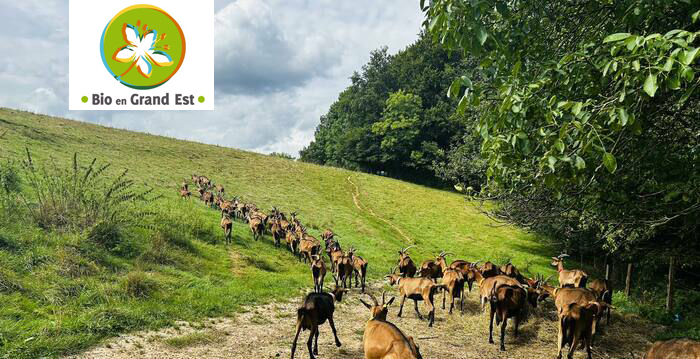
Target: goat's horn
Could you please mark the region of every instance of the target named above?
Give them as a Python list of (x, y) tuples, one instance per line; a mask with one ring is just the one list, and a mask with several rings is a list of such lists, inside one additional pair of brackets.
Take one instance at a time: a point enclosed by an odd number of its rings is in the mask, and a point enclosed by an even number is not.
[(563, 253), (559, 255), (558, 258), (562, 259), (561, 258), (569, 257), (569, 255), (565, 253)]
[(472, 264), (472, 267), (477, 267), (478, 265), (481, 261), (478, 260)]
[(385, 297), (386, 291), (383, 290), (382, 293), (382, 307), (385, 303)]
[(379, 304), (375, 296), (372, 294), (368, 292), (369, 293), (367, 293), (370, 298), (374, 303), (374, 304), (378, 306)]
[(417, 245), (411, 245), (407, 247), (402, 250), (402, 252), (406, 252), (409, 248), (415, 247)]
[(450, 255), (454, 255), (454, 253), (450, 252), (445, 252), (444, 251), (443, 256), (447, 256), (449, 254)]

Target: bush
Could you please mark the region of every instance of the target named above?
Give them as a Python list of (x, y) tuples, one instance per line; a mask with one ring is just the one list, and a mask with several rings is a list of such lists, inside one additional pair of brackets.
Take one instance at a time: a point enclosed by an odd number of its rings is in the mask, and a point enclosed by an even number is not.
[(124, 281), (124, 286), (128, 295), (135, 298), (147, 298), (158, 289), (158, 283), (154, 280), (146, 273), (140, 270), (136, 270), (128, 273)]
[(81, 166), (75, 153), (69, 169), (59, 168), (54, 161), (43, 167), (34, 162), (27, 148), (27, 158), (23, 163), (23, 173), (31, 190), (22, 198), (32, 217), (41, 228), (59, 230), (90, 230), (90, 237), (108, 246), (115, 246), (119, 236), (120, 229), (136, 225), (143, 225), (144, 219), (152, 213), (135, 211), (134, 204), (138, 202), (150, 202), (155, 198), (148, 198), (152, 190), (138, 191), (135, 187), (134, 182), (127, 178), (128, 169), (115, 177), (111, 177), (108, 173), (109, 164), (100, 164), (94, 159), (86, 166)]
[(294, 160), (294, 157), (290, 154), (282, 152), (271, 152), (268, 156), (282, 158), (292, 160)]

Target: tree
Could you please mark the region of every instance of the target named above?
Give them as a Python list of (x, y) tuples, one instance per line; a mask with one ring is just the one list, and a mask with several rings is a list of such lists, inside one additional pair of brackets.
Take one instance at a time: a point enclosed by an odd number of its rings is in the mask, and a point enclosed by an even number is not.
[(583, 246), (628, 254), (689, 251), (698, 252), (697, 220), (700, 216), (700, 145), (696, 138), (700, 132), (697, 67), (697, 1), (565, 1), (433, 0), (430, 6), (421, 5), (426, 13), (426, 26), (433, 37), (447, 49), (474, 57), (480, 66), (453, 80), (449, 95), (459, 101), (458, 110), (478, 109), (480, 119), (476, 130), (482, 138), (482, 154), (487, 162), (488, 192), (504, 199), (497, 216), (557, 235), (562, 246), (577, 249)]

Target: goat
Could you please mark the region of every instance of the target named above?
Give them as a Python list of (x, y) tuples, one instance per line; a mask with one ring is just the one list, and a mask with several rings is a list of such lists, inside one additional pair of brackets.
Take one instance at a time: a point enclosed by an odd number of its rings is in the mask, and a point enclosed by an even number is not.
[(438, 289), (444, 289), (444, 285), (438, 285), (430, 279), (422, 277), (410, 278), (395, 274), (396, 267), (391, 274), (386, 276), (389, 280), (390, 285), (397, 285), (401, 299), (400, 308), (397, 317), (401, 317), (404, 304), (406, 298), (414, 300), (414, 307), (419, 319), (424, 319), (419, 311), (417, 302), (420, 300), (424, 301), (429, 310), (428, 317), (428, 326), (433, 327), (435, 309), (434, 302), (434, 296)]
[(223, 196), (225, 191), (225, 189), (223, 185), (219, 184), (218, 183), (215, 187), (218, 193), (219, 194)]
[(224, 230), (225, 236), (225, 240), (226, 244), (230, 244), (231, 243), (232, 223), (230, 216), (228, 214), (224, 214), (221, 219), (220, 224), (221, 228)]
[(481, 275), (485, 278), (493, 277), (501, 274), (500, 269), (491, 262), (490, 261), (486, 261), (481, 267), (480, 269)]
[[(320, 254), (320, 242), (315, 238), (309, 235), (304, 232), (300, 238), (299, 245), (299, 252), (301, 259), (303, 259), (305, 263), (311, 261), (311, 256), (314, 255)], [(296, 234), (299, 236), (299, 233)]]
[(207, 191), (202, 194), (202, 199), (206, 205), (210, 207), (213, 205), (214, 201), (214, 196), (212, 192)]
[(318, 346), (319, 326), (328, 320), (334, 336), (336, 346), (340, 347), (341, 343), (337, 335), (337, 331), (334, 324), (333, 315), (335, 308), (335, 302), (341, 302), (343, 294), (346, 290), (340, 288), (336, 287), (331, 293), (311, 293), (307, 294), (302, 304), (297, 311), (296, 333), (291, 350), (291, 358), (293, 359), (296, 349), (296, 345), (299, 334), (303, 330), (310, 329), (310, 334), (307, 343), (309, 354), (312, 359), (318, 354)]
[(426, 260), (421, 264), (421, 268), (418, 273), (420, 277), (430, 278), (437, 283), (437, 278), (442, 277), (443, 270), (447, 268), (445, 258), (448, 253), (442, 251), (436, 258), (435, 260)]
[(275, 246), (280, 248), (281, 244), (281, 240), (286, 237), (286, 231), (283, 226), (280, 219), (273, 219), (272, 224), (271, 233), (273, 237)]
[(348, 256), (353, 259), (353, 270), (355, 281), (355, 287), (359, 286), (358, 285), (358, 276), (361, 282), (361, 293), (365, 293), (366, 271), (367, 273), (368, 262), (360, 256), (354, 255), (355, 249), (351, 247), (348, 252)]
[(253, 239), (257, 241), (258, 239), (263, 237), (264, 231), (264, 226), (261, 218), (255, 215), (248, 214), (246, 217), (248, 224), (253, 236)]
[(454, 302), (455, 298), (460, 298), (460, 311), (463, 312), (464, 292), (464, 277), (461, 271), (453, 269), (446, 269), (443, 274), (442, 282), (446, 287), (443, 293), (442, 309), (445, 309), (445, 298), (447, 293), (451, 294), (450, 295), (451, 301), (449, 312), (451, 315), (454, 307)]
[(570, 347), (567, 357), (572, 359), (575, 350), (580, 341), (582, 347), (586, 349), (587, 353), (588, 359), (592, 359), (591, 349), (590, 347), (595, 329), (595, 317), (600, 310), (601, 312), (601, 306), (607, 306), (607, 304), (593, 301), (583, 305), (573, 302), (564, 307), (559, 316), (558, 351), (557, 359), (561, 359), (563, 347), (568, 343)]
[(179, 194), (181, 198), (189, 199), (191, 195), (191, 192), (185, 188), (183, 188), (179, 190)]
[(644, 359), (693, 359), (700, 358), (700, 342), (688, 339), (673, 339), (671, 340), (655, 342), (649, 349), (644, 356)]
[(337, 273), (338, 275), (336, 281), (340, 280), (343, 286), (343, 288), (347, 288), (347, 282), (349, 278), (352, 286), (352, 279), (351, 279), (354, 269), (354, 262), (351, 254), (344, 256), (340, 258), (337, 264)]
[(320, 237), (326, 242), (327, 242), (333, 239), (335, 234), (334, 233), (332, 230), (328, 229), (326, 229), (321, 235)]
[[(595, 296), (597, 301), (605, 303), (609, 305), (604, 308), (607, 313), (606, 318), (606, 324), (609, 324), (610, 319), (611, 315), (610, 307), (612, 304), (612, 288), (609, 280), (604, 280), (596, 279), (590, 282), (589, 288)], [(598, 317), (598, 323), (599, 323), (601, 317)]]
[(582, 270), (578, 269), (568, 270), (564, 269), (563, 262), (563, 258), (567, 257), (567, 254), (561, 254), (557, 257), (552, 257), (552, 261), (551, 265), (557, 268), (559, 275), (559, 283), (561, 287), (570, 286), (581, 288), (585, 288), (588, 275)]
[(319, 293), (321, 293), (323, 289), (323, 284), (326, 273), (326, 266), (323, 260), (320, 255), (313, 255), (311, 258), (311, 268), (314, 285), (314, 290)]
[(500, 284), (495, 286), (491, 289), (490, 302), (489, 344), (494, 344), (492, 333), (494, 317), (495, 315), (496, 325), (501, 325), (500, 338), (500, 350), (505, 352), (505, 334), (508, 318), (513, 318), (515, 330), (513, 335), (518, 336), (518, 327), (521, 321), (526, 320), (528, 309), (527, 304), (528, 292), (517, 282), (515, 285), (509, 284)]
[(399, 271), (403, 277), (414, 277), (417, 271), (417, 267), (406, 251), (415, 245), (410, 246), (405, 248), (399, 251), (399, 255), (398, 266)]
[(369, 295), (373, 302), (373, 306), (360, 298), (360, 302), (369, 309), (371, 314), (369, 319), (366, 324), (363, 336), (363, 342), (364, 358), (369, 359), (422, 359), (419, 349), (412, 337), (406, 335), (397, 327), (386, 320), (389, 305), (396, 299), (393, 297), (387, 302), (385, 302), (385, 293), (383, 293), (381, 305), (374, 296)]
[(529, 283), (527, 281), (526, 279), (513, 264), (509, 262), (499, 268), (500, 273), (515, 279), (520, 283), (525, 285)]
[(333, 240), (326, 243), (326, 247), (325, 251), (328, 256), (331, 263), (331, 269), (335, 274), (337, 262), (343, 255), (343, 253), (339, 243)]
[(465, 282), (468, 286), (469, 291), (473, 290), (472, 289), (473, 283), (475, 280), (474, 270), (473, 268), (477, 263), (473, 263), (463, 260), (455, 260), (449, 265), (448, 269), (456, 270), (461, 272)]
[(287, 230), (285, 234), (285, 240), (291, 252), (296, 256), (298, 252), (299, 240), (296, 235), (294, 231), (288, 230)]
[(476, 281), (479, 286), (479, 297), (482, 309), (482, 311), (485, 307), (486, 303), (492, 294), (493, 288), (501, 285), (520, 286), (520, 283), (516, 280), (510, 277), (503, 275), (499, 275), (491, 277), (485, 278), (480, 271), (476, 270), (474, 272)]
[[(543, 299), (550, 295), (554, 301), (558, 314), (560, 318), (571, 303), (575, 303), (581, 306), (585, 306), (591, 302), (596, 302), (596, 298), (592, 291), (585, 288), (561, 287), (554, 287), (547, 284), (547, 278), (539, 284), (540, 289), (547, 292), (539, 297)], [(592, 327), (591, 342), (596, 332), (596, 323), (594, 320)], [(560, 325), (560, 336), (562, 333), (562, 329)], [(605, 309), (602, 305), (599, 309)], [(595, 314), (600, 316), (600, 313)]]

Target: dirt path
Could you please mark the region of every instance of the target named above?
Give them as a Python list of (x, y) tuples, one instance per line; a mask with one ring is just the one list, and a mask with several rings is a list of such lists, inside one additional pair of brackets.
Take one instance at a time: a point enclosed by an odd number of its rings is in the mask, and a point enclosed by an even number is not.
[[(201, 323), (180, 323), (175, 327), (153, 332), (139, 332), (121, 336), (113, 339), (96, 348), (72, 358), (244, 358), (289, 358), (291, 345), (294, 334), (296, 308), (300, 299), (292, 302), (278, 303), (254, 307), (232, 318), (214, 318)], [(551, 303), (536, 309), (528, 322), (520, 328), (522, 333), (516, 339), (510, 326), (506, 334), (506, 352), (499, 352), (497, 344), (488, 344), (488, 313), (481, 313), (474, 290), (465, 302), (464, 314), (459, 314), (458, 309), (451, 315), (438, 307), (434, 328), (427, 328), (427, 322), (417, 319), (411, 302), (407, 301), (402, 318), (397, 318), (398, 298), (390, 309), (389, 319), (405, 332), (415, 338), (424, 358), (520, 358), (525, 359), (554, 358), (556, 354), (556, 337), (557, 333), (554, 309)], [(336, 349), (328, 323), (322, 326), (319, 341), (319, 358), (362, 358), (362, 335), (369, 312), (358, 302), (359, 292), (353, 290), (337, 307), (335, 317), (340, 339), (343, 345)], [(625, 318), (615, 315), (610, 326), (603, 324), (593, 349), (594, 358), (641, 358), (642, 352), (651, 343), (647, 340), (658, 328), (632, 317)], [(296, 358), (307, 358), (306, 341), (309, 331), (300, 334)], [(584, 358), (586, 353), (578, 351), (574, 358)], [(373, 283), (371, 289), (377, 293), (379, 284)], [(495, 330), (495, 342), (500, 342)], [(424, 307), (420, 304), (421, 312), (425, 313)]]
[(367, 206), (363, 206), (359, 199), (360, 195), (359, 188), (351, 179), (351, 175), (347, 179), (349, 183), (353, 185), (355, 189), (352, 193), (352, 197), (355, 205), (358, 209), (358, 210), (367, 212), (376, 218), (384, 222), (397, 232), (400, 235), (410, 244), (416, 243), (409, 237), (398, 227), (390, 221), (376, 214), (371, 208)]

